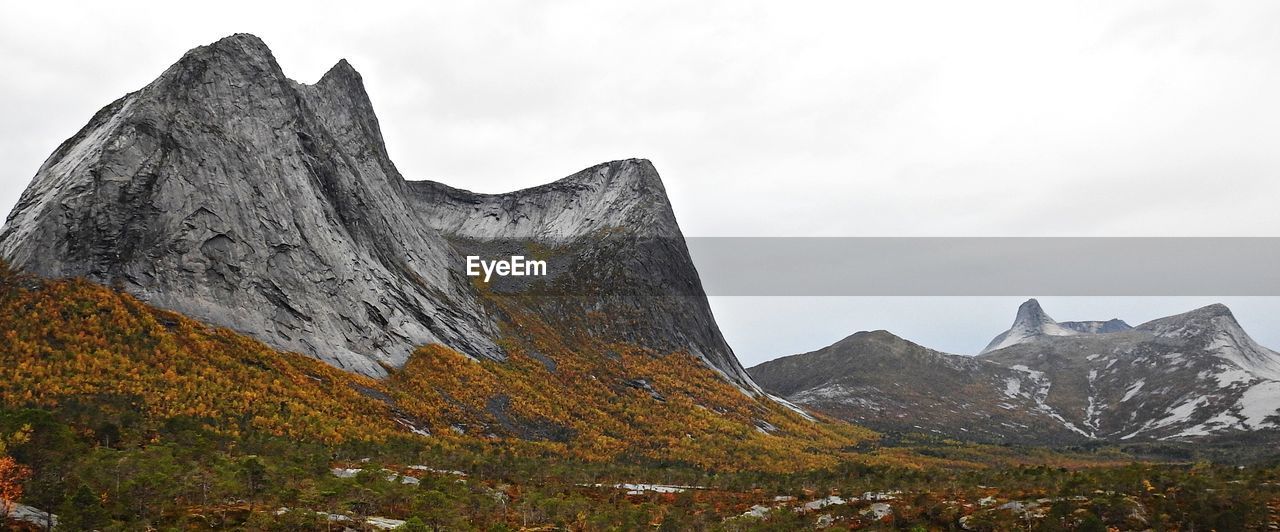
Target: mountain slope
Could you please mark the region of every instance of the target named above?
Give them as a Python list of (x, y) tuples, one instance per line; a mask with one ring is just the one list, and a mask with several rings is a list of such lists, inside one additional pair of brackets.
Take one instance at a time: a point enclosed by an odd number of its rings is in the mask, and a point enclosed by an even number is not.
[(1122, 440), (1194, 437), (1234, 431), (1278, 428), (1280, 418), (1274, 418), (1280, 408), (1280, 382), (1274, 378), (1280, 355), (1257, 344), (1242, 329), (1224, 305), (1214, 305), (1149, 322), (1130, 331), (1101, 335), (1043, 339), (982, 355), (987, 360), (1044, 374), (1054, 387), (1046, 401), (1063, 412), (1067, 419), (1089, 428), (1093, 437)]
[(884, 331), (857, 333), (820, 350), (773, 360), (748, 369), (751, 375), (763, 388), (792, 402), (882, 431), (931, 432), (980, 441), (1072, 441), (1080, 436), (1045, 413), (1034, 392), (1042, 385), (1030, 374), (971, 357), (947, 354), (925, 348)]
[[(81, 277), (122, 288), (149, 303), (248, 334), (278, 348), (301, 352), (348, 370), (379, 378), (405, 363), (416, 346), (442, 344), (476, 359), (504, 360), (510, 353), (497, 343), (506, 316), (498, 314), (487, 291), (516, 296), (529, 287), (517, 282), (480, 287), (465, 275), (464, 255), (545, 252), (556, 257), (548, 283), (576, 297), (565, 301), (525, 300), (524, 310), (550, 317), (594, 311), (595, 319), (561, 323), (582, 333), (641, 343), (659, 352), (685, 351), (698, 357), (743, 390), (756, 390), (716, 327), (656, 170), (645, 160), (626, 160), (596, 166), (549, 185), (502, 195), (477, 195), (435, 183), (405, 181), (386, 153), (378, 123), (360, 76), (344, 59), (311, 86), (288, 80), (262, 40), (241, 33), (192, 50), (149, 85), (106, 106), (44, 163), (0, 232), (0, 255), (16, 268), (48, 277)], [(626, 288), (622, 293), (598, 293), (597, 286)]]
[[(491, 295), (518, 297), (522, 307), (553, 322), (558, 330), (590, 331), (597, 336), (666, 351), (686, 351), (704, 360), (746, 391), (757, 390), (719, 332), (657, 171), (648, 160), (631, 159), (598, 165), (549, 184), (504, 194), (480, 194), (429, 181), (407, 182), (408, 197), (424, 224), (444, 236), (461, 255), (504, 256), (522, 253), (549, 261), (549, 274), (534, 285), (521, 278), (496, 278), (485, 286)], [(530, 294), (554, 297), (523, 297)]]
[(927, 431), (968, 439), (1049, 443), (1097, 440), (1118, 442), (1212, 437), (1220, 440), (1249, 431), (1280, 430), (1280, 379), (1276, 379), (1280, 355), (1256, 343), (1243, 330), (1225, 306), (1214, 305), (1130, 328), (1118, 320), (1091, 322), (1054, 322), (1033, 299), (1020, 306), (1014, 326), (991, 342), (995, 349), (977, 357), (963, 357), (935, 352), (882, 332), (856, 334), (822, 350), (768, 362), (748, 370), (761, 386), (792, 401), (841, 418), (886, 431)]
[(147, 301), (206, 321), (248, 332), (278, 347), (306, 353), (342, 368), (374, 376), (384, 374), (380, 364), (402, 365), (412, 346), (442, 341), (477, 356), (499, 356), (490, 338), (493, 327), (451, 279), (445, 256), (449, 245), (436, 234), (415, 230), (409, 205), (402, 198), (403, 181), (382, 147), (381, 136), (357, 74), (343, 61), (311, 87), (286, 79), (267, 47), (254, 36), (236, 35), (190, 51), (152, 83), (106, 107), (44, 163), (9, 217), (0, 238), (0, 253), (16, 268), (51, 277), (78, 276), (123, 287)]
[[(506, 361), (473, 360), (437, 344), (417, 349), (404, 366), (380, 380), (340, 370), (299, 354), (282, 352), (230, 330), (214, 328), (169, 311), (153, 308), (126, 294), (82, 280), (43, 280), (12, 272), (0, 260), (0, 330), (7, 347), (0, 351), (0, 409), (49, 408), (91, 440), (108, 425), (140, 441), (164, 427), (198, 427), (233, 439), (266, 434), (331, 446), (347, 442), (383, 443), (408, 439), (427, 445), (489, 447), (504, 454), (637, 463), (675, 463), (716, 470), (789, 471), (828, 466), (842, 459), (861, 459), (846, 450), (875, 437), (870, 431), (838, 423), (812, 423), (773, 401), (746, 396), (695, 357), (677, 353), (659, 357), (645, 348), (615, 343), (591, 343), (560, 336), (535, 316), (519, 314), (500, 341), (510, 354)], [(599, 355), (605, 349), (617, 351), (618, 360)]]

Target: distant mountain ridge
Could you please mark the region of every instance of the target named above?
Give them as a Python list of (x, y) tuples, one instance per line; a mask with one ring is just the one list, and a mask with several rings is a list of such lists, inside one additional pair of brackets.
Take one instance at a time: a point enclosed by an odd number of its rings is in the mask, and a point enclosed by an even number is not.
[(1017, 392), (1036, 387), (1034, 378), (1026, 373), (973, 357), (948, 354), (932, 350), (898, 337), (886, 331), (859, 332), (817, 351), (772, 360), (748, 369), (755, 380), (767, 390), (797, 404), (881, 431), (939, 433), (967, 439), (1030, 442), (1046, 439), (1071, 440), (1077, 435), (1055, 420), (1038, 414), (1036, 399)]
[(929, 350), (883, 332), (859, 333), (821, 350), (767, 362), (748, 370), (762, 387), (798, 404), (887, 431), (932, 432), (960, 438), (1039, 443), (1066, 443), (1096, 440), (1119, 442), (1170, 439), (1183, 440), (1280, 429), (1280, 354), (1255, 343), (1224, 305), (1213, 305), (1131, 327), (1119, 320), (1055, 323), (1033, 298), (1020, 306), (1012, 329), (997, 336), (980, 357), (963, 357)]
[(1033, 298), (1025, 302), (1019, 307), (1014, 323), (1010, 329), (994, 338), (980, 353), (986, 353), (1046, 336), (1069, 336), (1077, 334), (1103, 334), (1127, 330), (1132, 327), (1122, 320), (1058, 322), (1049, 317), (1043, 310), (1037, 300)]

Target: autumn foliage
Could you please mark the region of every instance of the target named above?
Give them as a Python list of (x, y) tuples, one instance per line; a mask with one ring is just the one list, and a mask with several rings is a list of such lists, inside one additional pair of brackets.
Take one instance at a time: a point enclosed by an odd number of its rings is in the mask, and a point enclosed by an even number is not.
[(24, 427), (12, 435), (0, 434), (0, 523), (2, 523), (5, 516), (9, 515), (12, 505), (22, 498), (24, 491), (23, 483), (31, 476), (31, 468), (19, 463), (7, 453), (10, 445), (18, 445), (28, 442), (30, 435), (31, 427)]
[(769, 400), (744, 394), (696, 358), (684, 353), (654, 353), (636, 346), (600, 342), (586, 335), (555, 330), (515, 300), (493, 300), (508, 319), (502, 344), (509, 356), (505, 362), (476, 361), (440, 345), (424, 346), (384, 381), (343, 372), (308, 357), (279, 351), (232, 331), (208, 326), (175, 313), (153, 308), (124, 293), (81, 280), (40, 281), (5, 270), (0, 275), (0, 332), (6, 347), (0, 354), (0, 392), (5, 406), (55, 409), (68, 402), (124, 405), (156, 423), (178, 418), (196, 420), (210, 429), (230, 436), (255, 431), (331, 444), (354, 440), (382, 441), (389, 437), (427, 437), (453, 445), (498, 444), (518, 453), (596, 460), (620, 459), (687, 464), (707, 469), (785, 471), (829, 466), (873, 433), (846, 424), (813, 422)]

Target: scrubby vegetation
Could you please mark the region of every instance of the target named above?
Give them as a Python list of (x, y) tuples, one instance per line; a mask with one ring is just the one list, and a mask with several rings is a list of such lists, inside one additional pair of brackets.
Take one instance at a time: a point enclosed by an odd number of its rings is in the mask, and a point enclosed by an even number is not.
[[(366, 519), (376, 516), (411, 530), (500, 530), (539, 527), (597, 530), (660, 527), (666, 530), (786, 530), (828, 523), (840, 526), (943, 530), (964, 526), (976, 530), (1082, 530), (1131, 529), (1178, 530), (1262, 530), (1275, 519), (1266, 506), (1280, 497), (1280, 471), (1273, 467), (1241, 468), (1206, 464), (1170, 465), (1136, 464), (1075, 469), (1040, 466), (957, 467), (908, 467), (846, 463), (826, 469), (788, 474), (750, 472), (714, 473), (691, 467), (657, 467), (522, 456), (500, 446), (447, 448), (420, 438), (327, 445), (256, 433), (232, 438), (186, 420), (173, 420), (144, 441), (128, 435), (108, 445), (85, 437), (78, 427), (59, 420), (59, 414), (41, 410), (7, 410), (0, 414), (0, 432), (30, 431), (31, 440), (11, 448), (13, 459), (32, 468), (22, 502), (54, 511), (65, 529), (244, 528), (263, 530), (324, 530), (330, 524), (373, 529)], [(682, 492), (668, 493), (613, 487), (630, 480), (689, 487)], [(359, 470), (347, 479), (334, 475), (332, 468)], [(806, 510), (829, 497), (840, 502)]]
[[(1236, 530), (1268, 527), (1280, 472), (1275, 467), (1137, 463), (1115, 451), (1093, 448), (1072, 453), (975, 445), (952, 441), (887, 438), (843, 423), (810, 421), (773, 403), (748, 399), (693, 357), (562, 335), (511, 301), (493, 301), (509, 319), (505, 344), (508, 362), (476, 362), (441, 346), (426, 346), (384, 381), (359, 377), (144, 304), (116, 291), (82, 281), (41, 281), (0, 269), (0, 497), (56, 513), (65, 530), (208, 529), (317, 530), (400, 526), (407, 530), (557, 528), (573, 529), (780, 530), (817, 526), (976, 530), (1148, 528), (1160, 530)], [(37, 524), (12, 522), (3, 526), (39, 528)], [(621, 485), (648, 482), (672, 487)]]
[(343, 372), (308, 357), (276, 351), (253, 339), (145, 305), (128, 295), (80, 280), (41, 281), (0, 269), (0, 329), (5, 345), (0, 361), (0, 389), (6, 406), (56, 409), (61, 415), (83, 417), (85, 435), (109, 444), (119, 427), (107, 427), (80, 412), (89, 407), (141, 419), (131, 427), (144, 437), (172, 419), (185, 419), (229, 438), (255, 432), (333, 445), (355, 440), (381, 443), (389, 438), (429, 433), (432, 439), (456, 446), (479, 439), (503, 444), (528, 455), (570, 456), (582, 460), (641, 460), (683, 463), (716, 470), (754, 469), (792, 471), (834, 464), (843, 449), (875, 438), (872, 432), (843, 424), (813, 423), (773, 402), (747, 398), (695, 358), (683, 353), (660, 355), (622, 344), (597, 344), (581, 339), (571, 346), (547, 326), (511, 309), (513, 334), (504, 340), (511, 358), (506, 362), (475, 361), (441, 346), (424, 346), (387, 379), (377, 380)]

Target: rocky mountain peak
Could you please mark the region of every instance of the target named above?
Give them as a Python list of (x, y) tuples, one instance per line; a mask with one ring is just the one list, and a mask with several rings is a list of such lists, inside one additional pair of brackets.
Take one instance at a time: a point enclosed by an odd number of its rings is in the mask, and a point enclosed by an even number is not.
[(1138, 329), (1148, 331), (1160, 336), (1167, 336), (1183, 338), (1189, 338), (1226, 330), (1237, 330), (1241, 328), (1234, 315), (1228, 307), (1220, 303), (1215, 303), (1183, 313), (1154, 320), (1140, 325)]
[[(474, 358), (506, 359), (498, 343), (503, 319), (465, 275), (462, 256), (497, 240), (491, 254), (526, 254), (530, 245), (550, 241), (565, 282), (582, 279), (620, 284), (678, 288), (681, 296), (665, 298), (579, 297), (571, 301), (547, 298), (527, 303), (524, 311), (557, 320), (557, 325), (664, 353), (683, 351), (699, 357), (745, 391), (756, 389), (723, 339), (704, 296), (701, 285), (655, 167), (646, 160), (633, 159), (597, 165), (550, 184), (505, 194), (477, 194), (431, 182), (407, 183), (387, 156), (379, 124), (359, 73), (343, 59), (312, 86), (288, 80), (265, 44), (253, 35), (237, 34), (189, 51), (148, 86), (104, 107), (39, 169), (0, 232), (0, 256), (17, 269), (47, 277), (78, 277), (119, 286), (148, 303), (252, 335), (279, 348), (304, 353), (344, 369), (376, 377), (404, 364), (415, 347), (440, 343)], [(607, 319), (565, 321), (571, 317), (597, 314)], [(658, 242), (642, 250), (636, 242), (645, 239)], [(625, 315), (629, 321), (613, 323), (607, 317)], [(601, 234), (622, 236), (604, 243)]]
[(1015, 326), (1020, 325), (1035, 327), (1039, 327), (1047, 323), (1056, 323), (1044, 311), (1037, 299), (1031, 298), (1020, 305), (1016, 314), (1015, 321)]
[(294, 84), (298, 91), (305, 95), (306, 104), (313, 107), (318, 117), (325, 121), (326, 129), (351, 153), (365, 159), (373, 158), (399, 187), (402, 179), (386, 151), (379, 121), (361, 75), (346, 59), (341, 59), (332, 67), (313, 85)]
[(342, 83), (355, 82), (363, 91), (363, 81), (362, 77), (346, 58), (342, 58), (325, 73), (317, 83), (317, 85), (323, 85), (329, 83)]
[(278, 65), (273, 53), (263, 40), (255, 35), (247, 33), (236, 33), (206, 45), (195, 47), (184, 54), (177, 64), (184, 64), (196, 61), (209, 62), (218, 58), (232, 59), (231, 63), (258, 63), (264, 65)]
[(889, 346), (898, 346), (911, 344), (912, 343), (886, 330), (875, 330), (873, 331), (861, 331), (847, 337), (837, 343), (856, 342), (869, 342)]
[(324, 74), (313, 86), (334, 97), (342, 97), (346, 103), (353, 104), (360, 111), (367, 111), (372, 114), (372, 105), (369, 99), (361, 74), (345, 59), (341, 59)]
[(213, 43), (191, 49), (159, 77), (150, 87), (167, 89), (193, 89), (205, 84), (216, 83), (232, 86), (241, 86), (245, 84), (272, 84), (288, 81), (268, 46), (259, 37), (245, 33), (239, 33), (221, 39)]
[(1010, 329), (994, 338), (981, 353), (985, 353), (996, 350), (1044, 336), (1066, 336), (1078, 334), (1076, 330), (1062, 326), (1046, 314), (1037, 299), (1031, 298), (1020, 305), (1013, 324)]
[(1221, 303), (1214, 303), (1194, 310), (1187, 314), (1189, 314), (1212, 318), (1221, 317), (1225, 317), (1235, 321), (1234, 313), (1225, 305)]

